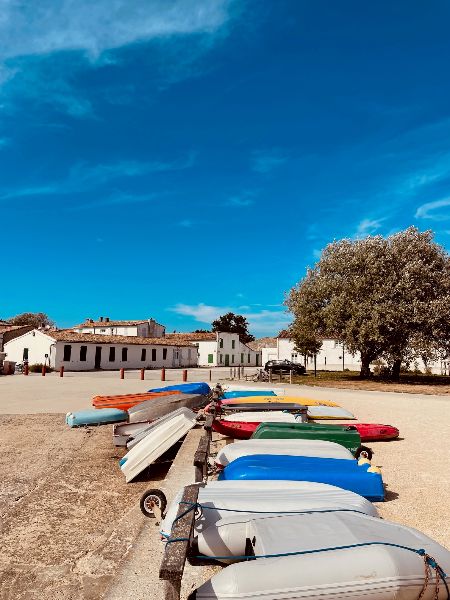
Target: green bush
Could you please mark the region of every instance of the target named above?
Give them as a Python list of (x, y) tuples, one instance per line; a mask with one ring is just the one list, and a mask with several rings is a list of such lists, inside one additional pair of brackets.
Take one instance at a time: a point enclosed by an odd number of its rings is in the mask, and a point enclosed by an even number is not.
[[(42, 363), (35, 363), (37, 364), (33, 364), (29, 365), (29, 372), (36, 373), (41, 373), (43, 365)], [(46, 372), (50, 372), (54, 370), (50, 367), (51, 366), (46, 365)]]

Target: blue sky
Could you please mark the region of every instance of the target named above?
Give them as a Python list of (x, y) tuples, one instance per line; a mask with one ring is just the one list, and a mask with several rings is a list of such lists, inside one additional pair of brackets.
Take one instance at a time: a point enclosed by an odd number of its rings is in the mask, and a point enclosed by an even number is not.
[(4, 0), (0, 24), (0, 212), (3, 273), (0, 300), (0, 319), (25, 311), (45, 311), (62, 327), (104, 314), (117, 319), (154, 317), (172, 330), (204, 329), (219, 314), (231, 310), (247, 315), (255, 336), (275, 334), (290, 321), (282, 306), (284, 294), (318, 258), (321, 248), (334, 239), (395, 232), (410, 225), (435, 231), (437, 242), (450, 247), (450, 36), (450, 4), (445, 0), (416, 1), (284, 0), (122, 0), (17, 2)]

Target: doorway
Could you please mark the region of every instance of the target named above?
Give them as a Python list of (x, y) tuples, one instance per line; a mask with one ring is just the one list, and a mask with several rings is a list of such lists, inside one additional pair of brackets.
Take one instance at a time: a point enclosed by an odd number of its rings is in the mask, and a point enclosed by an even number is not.
[(95, 352), (95, 369), (100, 369), (101, 365), (101, 361), (102, 347), (97, 346)]
[(225, 354), (225, 366), (229, 366), (229, 355), (227, 354)]

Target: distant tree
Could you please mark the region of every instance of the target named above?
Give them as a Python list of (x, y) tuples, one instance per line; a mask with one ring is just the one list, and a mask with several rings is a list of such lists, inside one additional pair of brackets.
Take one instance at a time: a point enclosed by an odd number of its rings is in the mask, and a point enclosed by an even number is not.
[(240, 340), (245, 344), (254, 340), (254, 336), (249, 333), (247, 320), (244, 316), (235, 314), (231, 312), (221, 316), (212, 322), (212, 332), (227, 332), (239, 334)]
[(36, 328), (49, 326), (54, 328), (55, 324), (45, 313), (23, 313), (10, 318), (9, 321), (14, 325), (31, 325)]
[(422, 233), (413, 227), (385, 238), (378, 236), (357, 240), (344, 239), (328, 245), (324, 250), (319, 261), (288, 294), (286, 304), (295, 317), (292, 327), (294, 340), (300, 348), (305, 342), (312, 343), (323, 335), (335, 338), (344, 343), (349, 353), (359, 352), (361, 357), (361, 377), (370, 375), (370, 363), (381, 357), (387, 361), (394, 379), (398, 379), (402, 362), (408, 362), (416, 356), (431, 356), (436, 352), (448, 349), (450, 337), (448, 318), (450, 307), (450, 259), (444, 249), (433, 241), (433, 234), (429, 231)]
[(211, 331), (209, 330), (201, 329), (197, 329), (193, 331), (195, 332), (193, 333), (211, 333)]

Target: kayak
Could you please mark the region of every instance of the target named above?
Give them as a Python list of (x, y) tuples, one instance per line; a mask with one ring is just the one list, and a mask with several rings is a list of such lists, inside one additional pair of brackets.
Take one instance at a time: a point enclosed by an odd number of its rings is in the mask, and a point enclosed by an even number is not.
[(151, 464), (172, 446), (191, 429), (196, 425), (196, 414), (184, 407), (181, 411), (177, 411), (167, 419), (162, 419), (161, 422), (154, 426), (150, 435), (148, 435), (138, 443), (119, 461), (119, 465), (128, 483), (136, 477)]
[(168, 414), (179, 408), (183, 408), (196, 409), (205, 404), (207, 400), (205, 396), (198, 394), (188, 394), (172, 392), (172, 395), (162, 395), (147, 401), (139, 403), (128, 410), (128, 419), (130, 423), (145, 421), (151, 421)]
[(326, 458), (333, 458), (347, 460), (354, 460), (355, 458), (351, 452), (341, 445), (333, 442), (318, 440), (290, 439), (251, 439), (249, 440), (241, 440), (225, 446), (218, 452), (215, 458), (215, 463), (219, 468), (223, 468), (237, 459), (243, 456), (260, 455), (280, 455), (317, 457)]
[(234, 391), (226, 391), (222, 393), (221, 399), (229, 399), (238, 398), (263, 396), (264, 397), (272, 397), (270, 398), (276, 397), (275, 392), (270, 390), (236, 390)]
[(119, 422), (127, 420), (128, 416), (126, 411), (113, 408), (106, 408), (104, 409), (88, 409), (75, 412), (70, 412), (66, 414), (66, 424), (71, 427), (107, 424)]
[(182, 383), (170, 386), (163, 387), (159, 388), (150, 389), (149, 392), (164, 393), (172, 391), (188, 394), (195, 394), (208, 395), (211, 391), (210, 386), (205, 382), (193, 382), (191, 383)]
[[(189, 598), (199, 600), (282, 600), (341, 600), (345, 599), (396, 600), (414, 600), (418, 598), (442, 600), (448, 597), (448, 588), (450, 584), (450, 551), (416, 529), (355, 512), (332, 512), (295, 515), (264, 516), (240, 523), (237, 517), (226, 518), (217, 523), (212, 531), (207, 530), (198, 536), (196, 547), (206, 556), (221, 556), (238, 562), (223, 569), (193, 592)], [(424, 564), (424, 556), (433, 557), (431, 565)], [(246, 556), (257, 559), (245, 560)], [(439, 567), (439, 575), (434, 568)]]
[[(312, 510), (335, 510), (342, 509), (351, 510), (377, 517), (379, 513), (373, 504), (359, 495), (335, 486), (320, 483), (300, 481), (241, 481), (237, 480), (223, 481), (211, 480), (205, 484), (199, 484), (198, 504), (199, 508), (194, 525), (194, 531), (200, 532), (211, 526), (224, 517), (237, 515), (241, 517), (245, 515), (253, 517), (263, 514), (277, 514), (281, 511), (289, 513)], [(165, 537), (169, 536), (181, 502), (184, 488), (181, 488), (169, 506), (161, 526), (161, 534)]]
[(317, 400), (309, 398), (297, 396), (291, 396), (281, 395), (277, 396), (269, 394), (262, 394), (251, 393), (247, 394), (241, 394), (241, 396), (225, 397), (220, 400), (223, 404), (230, 404), (239, 403), (240, 398), (245, 398), (245, 403), (296, 403), (308, 406), (322, 406), (339, 407), (340, 405), (331, 401), (323, 400)]
[(139, 403), (157, 398), (164, 397), (176, 394), (179, 392), (173, 391), (158, 393), (148, 393), (150, 392), (143, 393), (120, 395), (98, 396), (94, 396), (92, 399), (92, 404), (96, 409), (105, 408), (114, 408), (123, 410), (127, 410)]
[(228, 421), (221, 419), (215, 419), (212, 424), (213, 430), (223, 435), (237, 439), (249, 439), (261, 423), (259, 422), (242, 422)]
[(352, 423), (359, 432), (361, 437), (361, 441), (367, 442), (368, 441), (378, 441), (396, 439), (399, 435), (399, 431), (397, 428), (390, 425), (356, 423)]
[(242, 403), (230, 404), (225, 405), (221, 403), (218, 408), (222, 412), (232, 413), (241, 412), (259, 412), (263, 411), (268, 412), (278, 411), (297, 412), (303, 412), (307, 416), (308, 407), (305, 406), (298, 403), (255, 403), (246, 403), (243, 397)]
[(283, 480), (308, 481), (333, 485), (352, 491), (363, 496), (368, 500), (376, 502), (384, 500), (384, 488), (380, 470), (376, 467), (371, 466), (369, 461), (365, 459), (358, 460), (345, 460), (339, 459), (281, 455), (253, 455), (238, 458), (225, 467), (219, 474), (219, 481), (228, 480)]
[(256, 429), (251, 436), (251, 440), (264, 439), (272, 439), (276, 440), (287, 439), (323, 440), (337, 443), (346, 448), (354, 455), (361, 444), (361, 438), (359, 432), (355, 429), (354, 424), (347, 426), (345, 425), (323, 424), (308, 422), (295, 424), (291, 423), (261, 423)]

